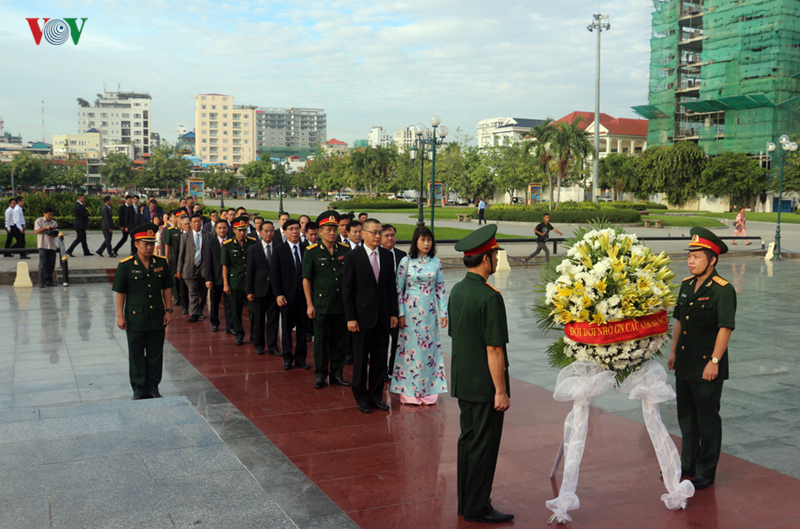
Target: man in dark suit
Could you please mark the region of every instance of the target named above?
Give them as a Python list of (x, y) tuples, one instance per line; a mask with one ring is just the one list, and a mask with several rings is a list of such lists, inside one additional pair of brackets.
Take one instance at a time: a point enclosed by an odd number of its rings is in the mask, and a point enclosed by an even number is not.
[(350, 247), (349, 238), (348, 226), (351, 220), (347, 214), (342, 214), (340, 218), (338, 223), (339, 229), (339, 234), (337, 238), (337, 242), (340, 242), (349, 245)]
[(115, 255), (128, 239), (131, 230), (137, 227), (135, 224), (135, 214), (132, 207), (132, 202), (133, 198), (130, 196), (126, 196), (124, 201), (120, 206), (118, 210), (118, 222), (122, 236), (120, 240), (114, 248)]
[[(133, 229), (139, 226), (144, 223), (144, 213), (140, 207), (140, 199), (138, 195), (134, 195), (132, 198), (131, 210), (129, 212), (130, 217), (128, 221), (130, 226), (131, 224)], [(133, 239), (131, 239), (131, 254), (135, 254), (136, 250)]]
[(101, 209), (101, 218), (102, 216), (101, 228), (104, 238), (104, 242), (96, 253), (102, 256), (104, 251), (107, 250), (109, 257), (115, 257), (117, 256), (112, 246), (113, 219), (111, 207), (111, 196), (104, 196), (104, 205)]
[(202, 264), (203, 246), (213, 243), (213, 236), (202, 230), (202, 216), (196, 212), (190, 219), (190, 231), (182, 234), (179, 240), (179, 248), (177, 274), (177, 278), (185, 281), (189, 295), (189, 301), (190, 323), (197, 322), (202, 316), (203, 308), (207, 295), (207, 291), (205, 287), (205, 281), (202, 274)]
[(71, 245), (66, 253), (66, 254), (73, 258), (72, 252), (78, 244), (81, 244), (85, 256), (90, 256), (95, 255), (90, 252), (86, 238), (86, 230), (88, 226), (88, 222), (89, 216), (85, 206), (85, 195), (79, 193), (74, 209), (74, 214), (75, 222), (74, 226), (77, 236), (75, 241)]
[(147, 223), (153, 222), (153, 217), (163, 217), (164, 212), (162, 208), (158, 204), (154, 197), (150, 196), (148, 199), (148, 206), (143, 213), (143, 217), (142, 222)]
[(343, 294), (348, 331), (352, 334), (354, 358), (353, 371), (353, 394), (361, 412), (370, 413), (372, 407), (388, 411), (391, 407), (382, 400), (383, 386), (387, 368), (387, 351), (389, 343), (389, 330), (398, 324), (398, 306), (396, 282), (392, 254), (379, 246), (382, 232), (380, 222), (374, 219), (367, 219), (363, 225), (364, 244), (347, 253), (344, 257), (343, 284)]
[(203, 225), (203, 230), (211, 233), (215, 233), (217, 222), (219, 219), (219, 215), (216, 210), (212, 210), (209, 214), (210, 219)]
[[(408, 254), (400, 249), (396, 248), (396, 228), (390, 224), (384, 224), (382, 227), (383, 233), (381, 239), (381, 246), (385, 249), (392, 253), (395, 274), (400, 261)], [(389, 361), (385, 381), (390, 381), (394, 367), (399, 335), (399, 325), (397, 327), (390, 329), (390, 334), (391, 340), (389, 352)]]
[[(304, 240), (302, 240), (301, 245), (304, 249), (317, 244), (319, 240), (319, 227), (317, 223), (309, 220), (309, 222), (305, 225)], [(312, 342), (314, 337), (314, 327), (313, 322), (310, 319), (306, 336), (306, 342)], [(301, 224), (301, 240), (303, 233), (302, 231), (304, 227), (302, 223), (302, 216), (300, 220)]]
[(255, 321), (255, 352), (260, 355), (264, 354), (266, 347), (270, 353), (276, 356), (281, 356), (277, 344), (279, 312), (271, 281), (272, 267), (277, 260), (276, 253), (280, 245), (274, 242), (275, 229), (271, 221), (265, 221), (262, 225), (260, 241), (247, 249), (245, 294), (253, 307), (253, 317)]
[[(294, 365), (307, 369), (311, 367), (306, 363), (307, 353), (307, 331), (309, 323), (307, 312), (307, 304), (303, 290), (302, 273), (302, 262), (306, 249), (300, 244), (300, 222), (294, 219), (288, 219), (283, 226), (283, 230), (287, 241), (277, 247), (276, 257), (273, 261), (271, 281), (281, 316), (282, 349), (284, 360), (284, 370), (291, 370)], [(296, 343), (293, 355), (292, 351), (292, 330), (296, 326)]]
[(232, 319), (230, 305), (230, 296), (223, 292), (224, 285), (220, 260), (220, 248), (227, 238), (228, 226), (227, 221), (217, 220), (214, 237), (203, 247), (202, 265), (206, 288), (211, 291), (209, 317), (213, 332), (218, 332), (220, 323), (219, 316), (219, 304), (222, 299), (226, 323), (226, 330), (227, 334), (233, 334)]

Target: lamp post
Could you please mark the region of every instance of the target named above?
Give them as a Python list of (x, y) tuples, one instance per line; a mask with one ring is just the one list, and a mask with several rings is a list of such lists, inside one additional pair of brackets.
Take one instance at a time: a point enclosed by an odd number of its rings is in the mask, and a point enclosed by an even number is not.
[(419, 210), (417, 226), (425, 226), (424, 219), (422, 197), (424, 190), (424, 162), (427, 148), (427, 155), (432, 164), (432, 174), (429, 198), (431, 205), (431, 232), (434, 228), (435, 204), (435, 172), (436, 146), (444, 143), (444, 139), (447, 135), (449, 131), (446, 126), (441, 126), (441, 119), (437, 114), (430, 118), (430, 122), (433, 127), (433, 134), (429, 140), (423, 139), (426, 130), (422, 123), (418, 123), (410, 128), (416, 136), (416, 144), (412, 144), (409, 154), (413, 162), (419, 157), (421, 161), (420, 186), (419, 197)]
[(280, 177), (279, 190), (279, 214), (284, 213), (283, 204), (283, 176), (289, 166), (290, 162), (287, 160), (282, 160), (278, 161), (272, 161), (272, 169), (276, 170), (278, 166), (280, 166), (279, 179)]
[[(430, 141), (431, 143), (431, 148), (429, 153), (432, 164), (431, 190), (429, 195), (431, 204), (431, 232), (434, 233), (435, 200), (435, 187), (436, 183), (435, 174), (437, 145), (444, 144), (444, 139), (450, 130), (445, 126), (441, 126), (441, 119), (437, 114), (431, 117), (430, 122), (433, 127), (433, 133)], [(439, 138), (437, 140), (437, 129)]]
[[(419, 210), (417, 226), (419, 227), (424, 226), (424, 218), (422, 198), (424, 183), (424, 169), (425, 147), (423, 137), (426, 128), (420, 123), (418, 123), (410, 128), (416, 136), (416, 145), (412, 145), (410, 152), (410, 156), (413, 162), (418, 157), (418, 153), (421, 161), (421, 168), (420, 187), (418, 200)], [(418, 144), (420, 148), (416, 148)]]
[(768, 142), (766, 148), (769, 153), (773, 153), (780, 158), (781, 162), (779, 181), (779, 187), (778, 210), (775, 239), (772, 261), (781, 261), (780, 229), (780, 225), (782, 205), (782, 190), (785, 161), (791, 153), (797, 151), (799, 145), (795, 142), (792, 142), (790, 137), (784, 133), (779, 139), (782, 150), (777, 152), (777, 145), (773, 142)]
[(600, 110), (600, 50), (601, 34), (603, 30), (610, 30), (610, 23), (603, 21), (608, 19), (610, 15), (598, 14), (593, 14), (593, 22), (586, 27), (591, 32), (597, 29), (596, 60), (595, 106), (594, 127), (594, 145), (595, 153), (593, 159), (593, 175), (592, 186), (593, 202), (598, 202), (599, 198), (599, 148)]

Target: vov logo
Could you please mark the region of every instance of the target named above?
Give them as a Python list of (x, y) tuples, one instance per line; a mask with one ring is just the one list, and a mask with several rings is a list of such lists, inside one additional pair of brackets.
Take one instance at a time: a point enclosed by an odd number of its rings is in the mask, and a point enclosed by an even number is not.
[(48, 18), (44, 18), (40, 27), (39, 18), (26, 18), (30, 27), (36, 45), (39, 45), (43, 36), (47, 42), (53, 45), (60, 45), (65, 43), (70, 36), (77, 46), (87, 19), (88, 18), (81, 18), (81, 25), (79, 30), (77, 23), (77, 18), (52, 19)]

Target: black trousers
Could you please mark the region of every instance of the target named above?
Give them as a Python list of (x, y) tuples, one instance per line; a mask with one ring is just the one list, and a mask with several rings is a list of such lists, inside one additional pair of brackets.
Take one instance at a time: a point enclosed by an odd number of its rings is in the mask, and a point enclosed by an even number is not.
[[(122, 237), (119, 242), (115, 245), (114, 249), (114, 253), (118, 253), (118, 251), (124, 244), (128, 239), (129, 237), (129, 232), (124, 230), (120, 230), (122, 234)], [(133, 239), (131, 236), (131, 244), (133, 247)], [(133, 249), (131, 253), (134, 253)]]
[(221, 300), (223, 303), (223, 308), (226, 324), (226, 330), (232, 330), (232, 320), (230, 304), (230, 296), (223, 292), (224, 285), (213, 285), (211, 289), (211, 296), (209, 314), (210, 312), (210, 322), (212, 326), (220, 326), (219, 311), (219, 306)]
[(353, 373), (352, 388), (355, 399), (359, 404), (369, 402), (381, 401), (387, 367), (386, 363), (387, 359), (386, 354), (389, 342), (389, 328), (378, 325), (370, 330), (361, 328), (359, 332), (352, 333), (354, 362), (353, 367)]
[(83, 249), (84, 255), (91, 253), (87, 243), (86, 236), (86, 229), (76, 229), (76, 238), (71, 245), (67, 251), (67, 253), (71, 253), (76, 248), (78, 244), (81, 244)]
[(335, 377), (341, 377), (343, 373), (345, 352), (345, 338), (348, 333), (344, 313), (336, 314), (323, 314), (317, 313), (313, 321), (314, 329), (314, 352), (315, 376), (321, 378), (327, 377), (329, 373), (328, 367), (330, 363), (330, 376)]
[(57, 250), (53, 250), (38, 248), (39, 260), (39, 264), (38, 268), (39, 274), (39, 285), (53, 285), (53, 275), (55, 267)]
[(393, 374), (397, 348), (398, 344), (399, 334), (400, 328), (398, 326), (394, 328), (390, 328), (390, 333), (391, 341), (390, 345), (389, 362), (387, 365), (387, 373), (390, 377)]
[(485, 221), (484, 214), (485, 210), (484, 209), (480, 209), (478, 210), (479, 214), (479, 218), (478, 221), (479, 225), (480, 225), (482, 221), (485, 225), (486, 223), (486, 219)]
[(101, 246), (96, 253), (102, 254), (106, 249), (110, 254), (114, 252), (112, 244), (112, 230), (102, 230), (104, 238), (104, 242)]
[(682, 472), (690, 476), (697, 475), (714, 480), (721, 451), (722, 431), (722, 422), (719, 412), (723, 383), (692, 383), (676, 377), (677, 413), (682, 436), (681, 460)]
[[(283, 307), (279, 307), (281, 318), (281, 331), (282, 335), (281, 346), (283, 354), (284, 362), (305, 362), (307, 357), (307, 332), (309, 320), (307, 314), (307, 303), (303, 290), (297, 290), (294, 301), (288, 303)], [(295, 335), (296, 339), (294, 354), (292, 352), (292, 329), (296, 327)]]
[(130, 382), (135, 395), (142, 396), (147, 396), (152, 393), (157, 393), (162, 378), (163, 362), (163, 348), (165, 337), (165, 329), (137, 332), (127, 329), (127, 337), (129, 353), (129, 368)]
[[(23, 232), (16, 226), (12, 226), (7, 233), (7, 237), (5, 245), (5, 249), (12, 248), (25, 248), (25, 237)], [(12, 245), (12, 239), (14, 242)]]
[(254, 321), (254, 326), (251, 336), (254, 336), (255, 347), (256, 351), (262, 351), (266, 349), (270, 351), (278, 351), (278, 332), (279, 310), (276, 299), (270, 287), (268, 295), (260, 298), (256, 297), (255, 301), (251, 302), (252, 310), (252, 317)]
[(11, 228), (7, 228), (7, 236), (4, 249), (12, 248), (12, 246), (16, 241), (16, 233), (19, 230), (14, 226), (9, 227)]
[(470, 402), (459, 399), (461, 432), (458, 440), (457, 459), (457, 483), (458, 513), (471, 517), (481, 517), (493, 513), (490, 498), (502, 433), (504, 417), (504, 413), (494, 409), (494, 403)]

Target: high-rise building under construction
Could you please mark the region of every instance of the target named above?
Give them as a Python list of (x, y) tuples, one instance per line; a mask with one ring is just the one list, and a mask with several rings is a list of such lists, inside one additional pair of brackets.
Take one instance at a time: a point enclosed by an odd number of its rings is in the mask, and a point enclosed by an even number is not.
[(766, 143), (785, 133), (800, 133), (800, 2), (794, 0), (653, 0), (655, 8), (652, 21), (649, 104), (634, 107), (634, 111), (648, 119), (648, 146), (668, 145), (678, 141), (695, 141), (711, 156), (730, 150), (752, 154), (762, 152)]

